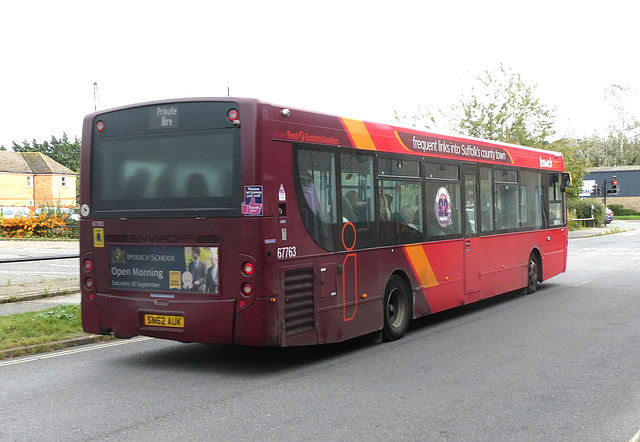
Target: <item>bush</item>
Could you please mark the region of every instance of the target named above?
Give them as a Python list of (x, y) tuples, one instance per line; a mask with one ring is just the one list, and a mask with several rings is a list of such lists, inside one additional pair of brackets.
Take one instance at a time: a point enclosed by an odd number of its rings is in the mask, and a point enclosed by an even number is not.
[[(595, 218), (595, 227), (605, 226), (605, 207), (601, 202), (587, 199), (583, 200), (570, 199), (568, 202), (568, 209), (571, 214), (569, 218), (572, 219), (574, 215), (577, 218)], [(592, 205), (593, 207), (593, 213), (592, 210)]]
[(608, 207), (613, 211), (616, 216), (636, 216), (640, 215), (640, 212), (638, 212), (632, 209), (625, 209), (622, 205), (618, 204), (609, 204)]
[(1, 219), (0, 224), (0, 229), (3, 236), (14, 238), (21, 238), (42, 237), (46, 238), (63, 237), (73, 237), (74, 235), (67, 226), (67, 215), (59, 216), (55, 214), (51, 215), (44, 213), (37, 215), (31, 213), (26, 217)]

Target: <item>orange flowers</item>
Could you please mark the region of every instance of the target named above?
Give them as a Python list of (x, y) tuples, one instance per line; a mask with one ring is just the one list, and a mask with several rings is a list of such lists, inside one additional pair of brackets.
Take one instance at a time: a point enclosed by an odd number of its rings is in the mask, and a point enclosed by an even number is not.
[(60, 216), (56, 214), (51, 215), (44, 213), (37, 215), (31, 212), (28, 217), (0, 219), (0, 227), (2, 231), (2, 236), (14, 238), (35, 237), (49, 237), (56, 236), (64, 231), (68, 231), (67, 222), (68, 215), (64, 214)]

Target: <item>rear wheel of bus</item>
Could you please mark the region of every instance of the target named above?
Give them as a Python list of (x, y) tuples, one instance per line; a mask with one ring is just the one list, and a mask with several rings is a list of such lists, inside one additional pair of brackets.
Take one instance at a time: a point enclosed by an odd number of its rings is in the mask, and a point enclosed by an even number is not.
[(402, 277), (396, 275), (391, 277), (386, 287), (384, 298), (383, 311), (384, 317), (383, 336), (384, 340), (389, 341), (400, 339), (405, 333), (408, 327), (411, 317), (411, 312), (410, 291), (406, 282)]

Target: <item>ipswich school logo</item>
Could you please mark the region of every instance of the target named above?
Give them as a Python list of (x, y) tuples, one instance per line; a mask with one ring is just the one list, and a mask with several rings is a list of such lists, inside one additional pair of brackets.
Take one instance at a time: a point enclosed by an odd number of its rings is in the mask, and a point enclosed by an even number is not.
[(111, 260), (112, 264), (126, 264), (126, 253), (120, 247), (116, 247), (113, 251), (112, 254), (112, 258)]

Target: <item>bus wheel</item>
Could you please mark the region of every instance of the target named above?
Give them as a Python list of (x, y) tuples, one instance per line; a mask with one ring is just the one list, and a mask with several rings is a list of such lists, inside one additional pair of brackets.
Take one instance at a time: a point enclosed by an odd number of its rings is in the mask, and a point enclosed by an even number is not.
[(535, 292), (538, 284), (539, 264), (537, 256), (533, 252), (529, 258), (528, 262), (527, 281), (526, 294), (531, 294)]
[(406, 283), (402, 277), (396, 275), (391, 278), (388, 283), (385, 292), (383, 308), (384, 319), (383, 334), (384, 340), (389, 341), (400, 339), (405, 333), (408, 327), (411, 315), (410, 298), (409, 290)]

